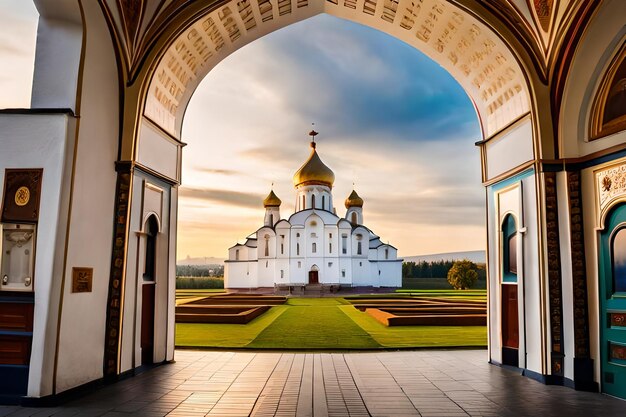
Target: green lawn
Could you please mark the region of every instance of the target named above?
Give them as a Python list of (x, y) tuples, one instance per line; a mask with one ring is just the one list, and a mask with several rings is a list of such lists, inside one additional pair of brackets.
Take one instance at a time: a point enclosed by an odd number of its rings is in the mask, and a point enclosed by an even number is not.
[(486, 326), (461, 327), (437, 326), (408, 326), (386, 327), (367, 314), (354, 308), (344, 298), (290, 298), (285, 305), (271, 307), (269, 311), (246, 325), (224, 324), (200, 324), (182, 323), (176, 324), (176, 345), (184, 347), (279, 349), (364, 349), (428, 347), (487, 346)]

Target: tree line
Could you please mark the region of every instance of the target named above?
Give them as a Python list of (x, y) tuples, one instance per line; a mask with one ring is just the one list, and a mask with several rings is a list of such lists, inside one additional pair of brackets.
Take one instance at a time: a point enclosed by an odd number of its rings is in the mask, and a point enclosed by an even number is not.
[[(433, 261), (429, 262), (425, 261), (415, 262), (403, 262), (402, 267), (402, 278), (446, 278), (455, 261), (447, 260), (440, 260), (438, 261)], [(484, 280), (486, 276), (486, 273), (484, 264), (477, 264), (478, 280)]]
[(176, 277), (224, 277), (224, 265), (212, 264), (210, 265), (176, 265)]

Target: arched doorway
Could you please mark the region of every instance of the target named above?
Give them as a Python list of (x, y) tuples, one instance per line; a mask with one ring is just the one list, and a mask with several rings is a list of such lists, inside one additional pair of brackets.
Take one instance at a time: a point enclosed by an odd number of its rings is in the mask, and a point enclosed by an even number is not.
[(600, 245), (599, 282), (601, 350), (602, 367), (601, 384), (603, 392), (622, 398), (626, 398), (626, 204), (622, 203), (613, 208), (606, 218), (604, 230), (600, 232)]
[(517, 253), (518, 241), (516, 220), (512, 214), (507, 214), (502, 222), (501, 235), (502, 272), (501, 273), (501, 328), (502, 350), (502, 363), (506, 365), (519, 366), (519, 342), (518, 291), (518, 264)]
[(145, 236), (145, 248), (141, 289), (141, 327), (140, 334), (141, 364), (145, 365), (154, 363), (155, 309), (155, 301), (157, 277), (158, 272), (156, 263), (159, 228), (156, 216), (151, 214), (144, 224)]
[(319, 270), (318, 266), (314, 264), (311, 268), (308, 275), (308, 284), (319, 284)]

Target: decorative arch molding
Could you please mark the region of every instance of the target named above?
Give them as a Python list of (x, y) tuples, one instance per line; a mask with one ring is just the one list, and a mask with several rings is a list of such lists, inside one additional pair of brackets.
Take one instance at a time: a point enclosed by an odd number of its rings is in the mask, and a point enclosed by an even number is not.
[(162, 223), (160, 217), (157, 213), (153, 211), (149, 211), (144, 214), (142, 221), (141, 228), (141, 232), (145, 232), (146, 230), (146, 226), (151, 217), (154, 217), (156, 221), (157, 227), (157, 229), (160, 233), (162, 230)]
[(595, 194), (597, 197), (596, 205), (598, 214), (597, 219), (597, 230), (604, 230), (606, 226), (606, 220), (609, 216), (609, 213), (618, 205), (626, 202), (626, 163), (623, 161), (618, 164), (611, 165), (595, 172), (595, 186), (596, 190)]
[(626, 129), (626, 39), (624, 39), (603, 75), (593, 101), (590, 123), (589, 134), (590, 140), (598, 139), (618, 132)]
[(485, 137), (493, 135), (530, 109), (530, 96), (525, 75), (517, 59), (501, 38), (474, 15), (445, 0), (395, 1), (391, 0), (280, 0), (275, 3), (265, 0), (224, 1), (217, 7), (195, 16), (195, 20), (181, 33), (172, 38), (149, 76), (144, 114), (173, 136), (178, 137), (186, 107), (192, 94), (205, 75), (224, 58), (242, 46), (273, 31), (321, 13), (325, 13), (369, 26), (389, 34), (415, 47), (442, 65), (463, 87), (473, 101), (480, 119)]

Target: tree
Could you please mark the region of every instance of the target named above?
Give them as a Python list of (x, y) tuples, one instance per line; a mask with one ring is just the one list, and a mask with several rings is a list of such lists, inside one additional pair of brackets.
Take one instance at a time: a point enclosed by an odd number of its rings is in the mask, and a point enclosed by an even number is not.
[(456, 289), (469, 289), (474, 285), (478, 278), (478, 268), (476, 264), (469, 260), (465, 259), (463, 260), (455, 261), (454, 263), (448, 272), (447, 277), (448, 282)]

